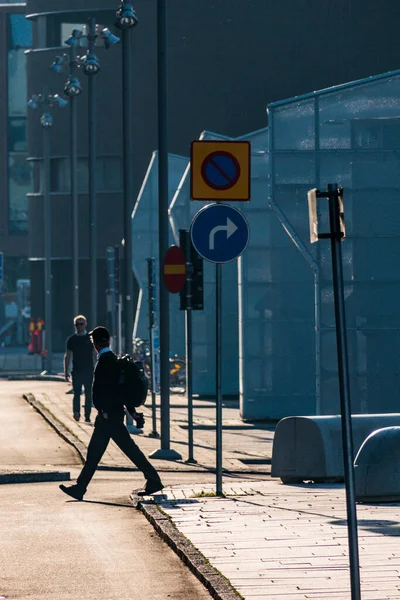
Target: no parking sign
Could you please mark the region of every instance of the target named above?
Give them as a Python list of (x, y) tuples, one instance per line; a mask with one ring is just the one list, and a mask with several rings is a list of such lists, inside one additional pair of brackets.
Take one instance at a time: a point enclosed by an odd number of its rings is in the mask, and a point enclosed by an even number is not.
[(250, 201), (250, 143), (246, 141), (206, 141), (198, 140), (191, 143), (191, 200), (236, 201)]

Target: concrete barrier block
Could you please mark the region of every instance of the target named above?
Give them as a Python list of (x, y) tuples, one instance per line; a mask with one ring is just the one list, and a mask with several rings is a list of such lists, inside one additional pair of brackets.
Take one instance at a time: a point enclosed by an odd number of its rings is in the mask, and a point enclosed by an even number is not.
[[(344, 481), (344, 475), (341, 418), (340, 414), (326, 416), (303, 416), (287, 417), (278, 422), (274, 436), (271, 470), (272, 477), (280, 477), (283, 483), (296, 483), (308, 480), (323, 482)], [(358, 450), (366, 438), (374, 431), (383, 427), (400, 426), (400, 413), (390, 414), (352, 415), (352, 422), (354, 453), (357, 454)]]
[(393, 426), (379, 429), (370, 434), (361, 446), (355, 459), (355, 493), (357, 502), (400, 502), (400, 426)]

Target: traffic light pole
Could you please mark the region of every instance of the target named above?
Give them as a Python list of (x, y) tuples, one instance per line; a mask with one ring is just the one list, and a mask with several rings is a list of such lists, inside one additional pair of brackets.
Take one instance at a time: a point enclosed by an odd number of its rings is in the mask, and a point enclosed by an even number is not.
[(180, 246), (184, 253), (186, 260), (186, 271), (187, 275), (183, 292), (184, 296), (185, 320), (186, 359), (186, 391), (188, 403), (188, 458), (186, 462), (193, 463), (197, 462), (194, 458), (193, 421), (193, 390), (192, 383), (193, 379), (192, 370), (192, 358), (193, 336), (192, 320), (193, 308), (193, 270), (191, 244), (190, 235), (187, 230), (180, 230)]
[(151, 388), (152, 406), (152, 431), (148, 437), (159, 438), (159, 435), (157, 431), (156, 408), (156, 380), (155, 367), (154, 344), (154, 335), (155, 317), (154, 313), (155, 291), (155, 278), (154, 274), (155, 266), (155, 258), (148, 258), (148, 287), (149, 331), (150, 355)]

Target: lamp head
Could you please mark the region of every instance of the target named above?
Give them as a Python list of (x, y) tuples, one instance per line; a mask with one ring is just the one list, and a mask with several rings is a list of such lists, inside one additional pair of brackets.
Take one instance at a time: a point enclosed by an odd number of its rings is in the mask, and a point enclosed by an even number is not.
[(56, 57), (53, 63), (50, 67), (51, 70), (58, 74), (61, 74), (62, 72), (62, 66), (64, 62), (64, 57), (62, 56), (56, 56)]
[(104, 41), (104, 46), (107, 51), (111, 46), (112, 46), (116, 44), (120, 41), (120, 38), (112, 34), (110, 30), (106, 28), (101, 31), (101, 36)]
[(28, 102), (27, 105), (29, 108), (36, 109), (38, 108), (38, 104), (36, 100), (37, 100), (36, 97), (33, 96)]
[(70, 37), (64, 42), (65, 44), (71, 47), (74, 46), (78, 46), (80, 45), (80, 41), (83, 35), (82, 31), (78, 29), (73, 29), (73, 30)]
[(51, 99), (53, 104), (58, 104), (56, 105), (60, 108), (64, 108), (68, 105), (68, 101), (64, 99), (57, 94), (54, 94)]
[(82, 90), (81, 85), (79, 81), (76, 77), (72, 77), (70, 76), (67, 81), (64, 88), (64, 92), (66, 96), (76, 96), (80, 94)]
[(135, 27), (138, 23), (138, 19), (134, 10), (132, 6), (129, 2), (122, 2), (119, 7), (116, 14), (116, 19), (115, 26), (120, 29), (127, 29)]
[(97, 74), (100, 70), (100, 65), (98, 60), (95, 54), (91, 52), (88, 51), (88, 52), (85, 58), (84, 56), (83, 65), (84, 73), (87, 75), (93, 75)]
[(46, 129), (51, 128), (53, 124), (53, 119), (51, 114), (49, 113), (44, 113), (41, 118), (40, 121), (42, 127)]

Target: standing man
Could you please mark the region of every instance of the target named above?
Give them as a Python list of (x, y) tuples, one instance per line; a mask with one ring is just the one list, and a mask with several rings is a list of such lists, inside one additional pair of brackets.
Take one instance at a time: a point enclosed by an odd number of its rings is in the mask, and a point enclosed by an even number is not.
[(75, 333), (67, 339), (66, 346), (66, 352), (64, 358), (64, 364), (65, 380), (70, 381), (69, 365), (72, 355), (72, 383), (74, 396), (73, 399), (73, 416), (76, 421), (80, 421), (80, 398), (82, 387), (84, 385), (85, 399), (85, 422), (90, 423), (90, 419), (92, 403), (92, 390), (93, 368), (95, 360), (95, 356), (92, 343), (89, 335), (86, 330), (87, 324), (86, 318), (82, 315), (79, 315), (74, 318)]
[(124, 406), (118, 397), (118, 375), (117, 356), (110, 350), (110, 334), (105, 327), (99, 326), (89, 333), (97, 353), (97, 362), (94, 373), (93, 386), (93, 398), (94, 406), (99, 411), (95, 421), (94, 430), (88, 448), (85, 464), (75, 484), (70, 486), (60, 485), (60, 489), (68, 495), (78, 500), (82, 500), (88, 486), (103, 455), (111, 438), (126, 455), (142, 472), (147, 480), (144, 489), (138, 492), (138, 496), (151, 495), (162, 489), (163, 485), (157, 472), (131, 437), (124, 423)]

